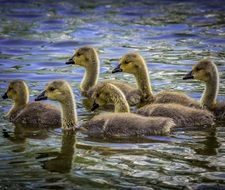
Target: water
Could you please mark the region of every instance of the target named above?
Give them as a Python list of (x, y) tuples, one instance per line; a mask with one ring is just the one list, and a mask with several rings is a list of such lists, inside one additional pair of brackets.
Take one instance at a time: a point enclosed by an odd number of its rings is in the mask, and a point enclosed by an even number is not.
[[(201, 96), (204, 85), (194, 81), (183, 81), (182, 76), (189, 70), (194, 63), (203, 58), (210, 58), (215, 61), (220, 71), (221, 81), (219, 100), (223, 102), (225, 90), (224, 82), (225, 64), (225, 4), (223, 0), (205, 1), (130, 1), (120, 0), (116, 2), (110, 1), (56, 1), (0, 0), (0, 94), (4, 92), (10, 79), (24, 79), (29, 85), (31, 92), (31, 101), (44, 87), (47, 81), (60, 78), (71, 81), (78, 105), (78, 114), (81, 121), (87, 120), (94, 115), (83, 104), (85, 98), (81, 96), (78, 87), (84, 73), (84, 69), (74, 66), (69, 66), (64, 64), (76, 48), (86, 45), (97, 47), (100, 56), (101, 64), (101, 80), (106, 78), (124, 80), (135, 83), (133, 76), (123, 73), (114, 75), (110, 74), (112, 68), (116, 66), (120, 57), (124, 54), (131, 51), (138, 51), (147, 61), (154, 91), (157, 92), (163, 89), (175, 89), (184, 91), (189, 95), (197, 99)], [(211, 130), (178, 131), (167, 137), (152, 136), (141, 139), (91, 139), (81, 134), (75, 137), (70, 134), (64, 134), (59, 130), (50, 130), (31, 129), (15, 126), (4, 119), (3, 115), (10, 107), (12, 101), (0, 101), (0, 125), (4, 133), (0, 136), (0, 189), (7, 189), (170, 189), (225, 189), (225, 129), (222, 124)]]

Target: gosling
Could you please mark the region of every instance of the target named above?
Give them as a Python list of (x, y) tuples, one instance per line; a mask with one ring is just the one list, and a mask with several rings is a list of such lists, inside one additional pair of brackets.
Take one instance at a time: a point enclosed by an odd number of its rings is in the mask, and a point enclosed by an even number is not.
[[(163, 117), (172, 118), (176, 126), (173, 127), (196, 127), (200, 125), (212, 125), (213, 123), (213, 115), (209, 112), (205, 110), (196, 109), (173, 103), (168, 103), (170, 104), (155, 104), (147, 105), (141, 108), (137, 111), (138, 114), (146, 116), (152, 116), (151, 119), (157, 120), (159, 121)], [(98, 89), (95, 94), (93, 94), (95, 101), (93, 105), (93, 110), (99, 106), (103, 106), (107, 103), (113, 103), (115, 106), (115, 112), (128, 112), (130, 111), (129, 106), (124, 96), (120, 90), (112, 84), (109, 83)], [(161, 117), (161, 118), (154, 118), (156, 117)]]
[[(174, 127), (174, 123), (172, 119), (162, 118), (159, 119), (149, 118), (129, 113), (111, 113), (107, 114), (102, 114), (94, 117), (89, 121), (85, 123), (81, 124), (79, 129), (85, 133), (91, 136), (117, 137), (126, 137), (137, 136), (135, 137), (150, 135), (165, 135), (170, 132), (170, 128)], [(77, 117), (76, 106), (74, 96), (71, 87), (67, 81), (63, 80), (55, 80), (47, 84), (44, 91), (36, 98), (36, 102), (42, 100), (49, 98), (49, 99), (59, 101), (61, 104), (62, 124), (62, 128), (66, 130), (70, 130), (79, 125)]]
[(14, 103), (10, 110), (5, 117), (15, 124), (32, 125), (39, 126), (43, 126), (48, 127), (46, 126), (55, 127), (60, 127), (61, 123), (60, 111), (53, 106), (51, 105), (44, 104), (39, 102), (35, 102), (29, 103), (29, 92), (28, 87), (24, 81), (20, 80), (14, 80), (10, 82), (7, 90), (2, 97), (3, 99), (7, 99), (8, 98), (12, 99)]
[(141, 99), (141, 91), (134, 87), (125, 83), (119, 81), (115, 81), (109, 80), (102, 82), (98, 83), (99, 74), (100, 70), (100, 64), (97, 52), (96, 51), (93, 47), (86, 47), (86, 46), (80, 48), (76, 50), (72, 58), (67, 61), (66, 64), (71, 64), (78, 65), (85, 68), (85, 74), (80, 85), (80, 89), (83, 95), (90, 97), (91, 97), (92, 93), (95, 91), (99, 84), (108, 82), (112, 83), (122, 90), (122, 91), (125, 95), (130, 105), (135, 105), (139, 103)]
[(220, 102), (217, 102), (217, 97), (219, 89), (219, 75), (217, 67), (211, 60), (202, 60), (197, 63), (197, 64), (193, 66), (192, 70), (183, 77), (184, 80), (193, 79), (204, 82), (205, 84), (205, 89), (200, 100), (200, 102), (201, 106), (205, 107), (209, 110), (213, 112), (217, 118), (224, 119), (225, 117), (225, 104)]
[(168, 91), (163, 91), (155, 95), (153, 95), (148, 70), (145, 61), (141, 55), (137, 53), (129, 53), (125, 55), (120, 59), (120, 63), (111, 73), (124, 72), (134, 75), (137, 83), (138, 88), (142, 93), (142, 98), (141, 100), (145, 106), (145, 104), (154, 103), (175, 103), (190, 107), (201, 108), (200, 104), (196, 101), (185, 94), (180, 92)]

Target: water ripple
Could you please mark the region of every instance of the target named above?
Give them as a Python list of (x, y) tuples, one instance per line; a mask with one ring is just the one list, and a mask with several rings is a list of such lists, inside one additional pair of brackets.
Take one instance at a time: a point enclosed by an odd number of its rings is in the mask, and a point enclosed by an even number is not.
[[(221, 84), (224, 84), (225, 56), (225, 26), (224, 15), (225, 5), (222, 0), (210, 1), (157, 1), (121, 1), (115, 2), (111, 0), (105, 1), (54, 1), (2, 0), (0, 10), (0, 91), (2, 95), (6, 91), (8, 80), (23, 79), (29, 83), (31, 100), (42, 91), (49, 80), (60, 79), (68, 80), (72, 84), (77, 103), (78, 116), (81, 121), (87, 121), (96, 114), (100, 114), (103, 110), (93, 113), (88, 106), (90, 102), (80, 94), (79, 85), (85, 72), (82, 67), (65, 65), (65, 61), (72, 56), (74, 49), (88, 45), (96, 47), (100, 57), (101, 67), (99, 80), (112, 79), (122, 80), (135, 85), (136, 81), (132, 75), (123, 73), (112, 75), (111, 71), (118, 63), (121, 56), (131, 51), (139, 52), (146, 60), (153, 88), (155, 93), (165, 89), (171, 89), (183, 91), (196, 99), (200, 99), (204, 86), (196, 81), (183, 81), (182, 78), (199, 59), (210, 58), (216, 63), (220, 72)], [(7, 189), (114, 189), (218, 189), (225, 189), (225, 129), (222, 124), (218, 124), (214, 130), (177, 131), (166, 137), (152, 136), (136, 139), (113, 139), (91, 138), (81, 134), (76, 134), (76, 143), (65, 152), (62, 131), (47, 130), (43, 132), (16, 127), (4, 119), (3, 115), (9, 110), (12, 103), (10, 100), (0, 100), (0, 126), (1, 130), (0, 145), (1, 149), (0, 158), (0, 188)], [(218, 100), (224, 101), (225, 86), (221, 85)], [(48, 101), (48, 102), (59, 107), (59, 104)], [(70, 142), (66, 147), (71, 147)]]

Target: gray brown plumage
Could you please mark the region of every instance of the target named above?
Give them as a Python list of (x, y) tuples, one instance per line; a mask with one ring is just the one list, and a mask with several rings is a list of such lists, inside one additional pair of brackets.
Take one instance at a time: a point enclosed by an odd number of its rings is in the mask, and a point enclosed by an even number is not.
[(197, 109), (188, 107), (182, 105), (171, 103), (167, 104), (153, 104), (147, 105), (141, 108), (137, 111), (137, 113), (145, 116), (160, 116), (172, 118), (175, 123), (177, 127), (195, 127), (207, 125), (210, 126), (214, 124), (214, 118), (213, 114), (206, 110)]
[(57, 109), (53, 106), (39, 102), (33, 102), (26, 105), (26, 107), (11, 121), (14, 123), (28, 124), (32, 124), (44, 127), (44, 126), (48, 127), (49, 126), (55, 127), (57, 128), (61, 126), (61, 116), (59, 110)]
[(30, 125), (46, 127), (60, 127), (61, 120), (60, 111), (53, 106), (51, 105), (44, 104), (40, 102), (35, 102), (29, 103), (29, 91), (27, 86), (25, 82), (21, 80), (14, 80), (12, 81), (11, 81), (6, 92), (2, 97), (4, 99), (8, 98), (12, 99), (14, 103), (12, 107), (6, 116), (10, 121), (16, 124)]
[(140, 116), (136, 114), (130, 113), (109, 113), (107, 114), (103, 114), (96, 116), (89, 121), (83, 124), (82, 127), (86, 129), (89, 135), (94, 136), (99, 135), (106, 136), (121, 137), (125, 137), (136, 136), (136, 137), (152, 135), (166, 135), (170, 133), (170, 128), (174, 127), (174, 123), (172, 119), (165, 118), (161, 117), (155, 117), (149, 118)]

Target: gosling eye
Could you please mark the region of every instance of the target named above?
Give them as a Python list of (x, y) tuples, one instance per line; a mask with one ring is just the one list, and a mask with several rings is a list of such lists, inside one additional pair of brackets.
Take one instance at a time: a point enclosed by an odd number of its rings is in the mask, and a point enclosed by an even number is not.
[(100, 96), (97, 92), (96, 97), (98, 98)]
[(81, 56), (81, 53), (77, 52), (76, 55), (77, 57)]
[(56, 89), (54, 87), (50, 87), (49, 89), (50, 91), (54, 91)]
[(201, 68), (196, 68), (196, 70), (197, 72), (201, 70)]
[(126, 60), (125, 59), (124, 63), (127, 64), (130, 62)]

